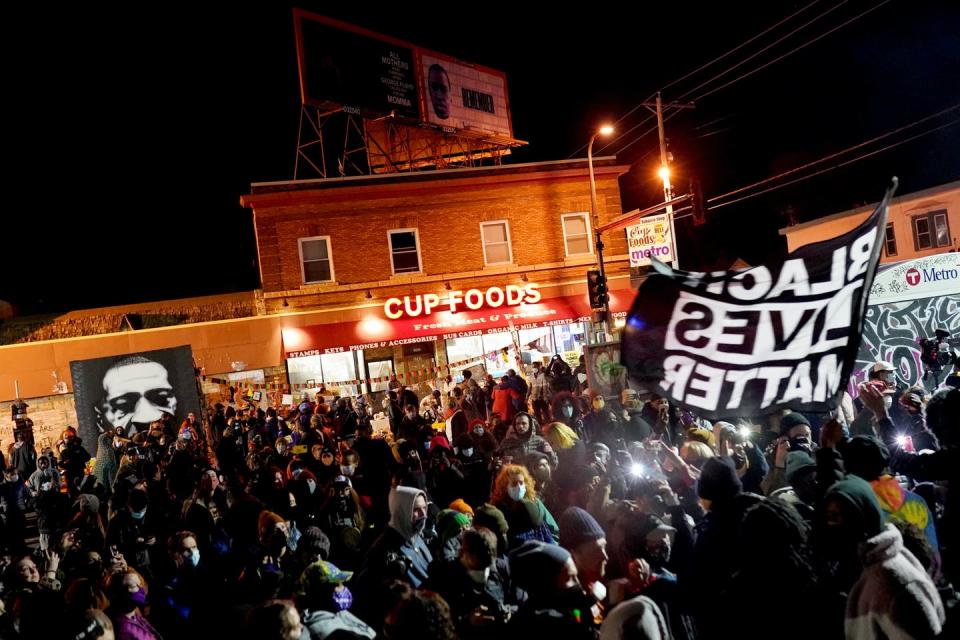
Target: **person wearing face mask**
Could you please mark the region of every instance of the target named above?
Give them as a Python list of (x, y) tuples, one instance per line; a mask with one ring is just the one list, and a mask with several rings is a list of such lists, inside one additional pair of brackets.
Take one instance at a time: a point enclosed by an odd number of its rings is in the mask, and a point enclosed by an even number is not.
[(123, 555), (129, 565), (146, 575), (151, 575), (151, 553), (156, 544), (159, 525), (157, 518), (162, 519), (162, 514), (155, 514), (149, 509), (147, 492), (141, 489), (135, 489), (130, 492), (127, 507), (117, 512), (108, 524), (106, 539), (107, 548), (116, 547), (117, 551)]
[(115, 573), (111, 576), (108, 585), (108, 596), (111, 603), (110, 611), (112, 615), (114, 630), (117, 640), (160, 640), (160, 634), (142, 614), (142, 609), (147, 602), (148, 588), (147, 583), (143, 576), (134, 569), (129, 568), (123, 572)]
[(353, 603), (352, 591), (344, 584), (351, 580), (354, 573), (340, 570), (335, 564), (320, 560), (306, 567), (299, 578), (301, 597), (297, 599), (299, 607), (303, 613), (301, 622), (312, 640), (321, 640), (333, 636), (337, 637), (366, 638), (372, 640), (376, 635), (376, 631), (349, 611)]
[(171, 536), (167, 541), (167, 551), (173, 571), (152, 599), (151, 620), (168, 637), (182, 637), (194, 634), (205, 625), (213, 589), (208, 576), (205, 564), (200, 562), (203, 556), (198, 545), (197, 537), (191, 531), (180, 531)]
[(526, 591), (528, 598), (511, 618), (504, 637), (510, 640), (528, 640), (532, 638), (562, 638), (566, 640), (594, 640), (597, 636), (597, 625), (590, 611), (592, 605), (591, 600), (584, 591), (579, 580), (577, 567), (568, 551), (562, 547), (532, 540), (524, 543), (510, 555), (511, 574), (518, 586)]
[(582, 413), (579, 408), (579, 404), (576, 397), (571, 392), (566, 392), (557, 393), (553, 398), (552, 413), (555, 420), (560, 422), (570, 428), (577, 436), (583, 442), (585, 436), (583, 423), (581, 419)]
[(535, 482), (525, 467), (520, 465), (509, 464), (502, 467), (495, 481), (491, 499), (492, 504), (503, 513), (509, 526), (509, 537), (514, 545), (530, 539), (556, 542), (559, 536), (559, 528), (554, 518), (539, 498), (535, 488)]
[(349, 479), (344, 476), (336, 476), (327, 491), (326, 499), (318, 518), (321, 527), (332, 536), (329, 559), (339, 563), (354, 566), (359, 559), (360, 539), (365, 528), (367, 519), (361, 498), (353, 488)]
[(624, 439), (628, 442), (642, 442), (653, 434), (652, 426), (643, 418), (643, 403), (640, 401), (638, 391), (627, 388), (622, 390), (620, 400), (622, 411)]
[(466, 433), (459, 436), (456, 440), (457, 449), (456, 460), (460, 471), (463, 476), (461, 497), (470, 505), (479, 506), (488, 498), (491, 476), (488, 467), (488, 459), (477, 449), (474, 438)]
[(497, 562), (497, 538), (489, 529), (479, 527), (465, 529), (460, 535), (460, 545), (457, 557), (431, 565), (430, 577), (424, 588), (437, 592), (448, 603), (459, 638), (469, 640), (495, 636), (503, 632), (510, 616), (516, 608), (510, 595), (512, 590), (509, 581), (509, 576)]
[(583, 431), (583, 437), (588, 444), (592, 442), (601, 442), (612, 448), (617, 447), (617, 442), (623, 438), (623, 428), (620, 420), (614, 412), (607, 408), (606, 401), (602, 394), (591, 389), (588, 393), (590, 400), (590, 411), (582, 417)]
[(387, 527), (376, 540), (367, 554), (363, 568), (358, 576), (358, 582), (364, 594), (372, 597), (383, 580), (396, 579), (406, 582), (416, 589), (427, 579), (429, 567), (433, 557), (423, 537), (427, 522), (428, 502), (426, 493), (413, 487), (397, 486), (392, 489), (389, 495), (390, 519)]
[(468, 432), (473, 442), (474, 450), (485, 456), (492, 456), (498, 447), (498, 443), (491, 430), (483, 420), (472, 420), (468, 425)]
[(0, 528), (0, 535), (11, 549), (18, 553), (26, 553), (26, 515), (29, 497), (29, 491), (17, 468), (9, 467), (3, 471), (3, 481), (0, 485), (0, 511), (3, 515), (4, 526)]

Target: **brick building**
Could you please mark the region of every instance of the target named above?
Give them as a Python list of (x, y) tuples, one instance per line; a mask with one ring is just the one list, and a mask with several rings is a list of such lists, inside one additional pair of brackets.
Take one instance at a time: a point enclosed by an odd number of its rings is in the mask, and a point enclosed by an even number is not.
[[(347, 382), (342, 392), (360, 391), (352, 381), (396, 375), (407, 381), (431, 378), (430, 370), (448, 364), (456, 371), (473, 367), (495, 373), (557, 353), (575, 361), (583, 344), (595, 338), (586, 295), (586, 271), (595, 265), (587, 162), (576, 160), (531, 164), (305, 181), (254, 184), (240, 202), (253, 210), (262, 285), (258, 300), (261, 313), (270, 314), (311, 310), (312, 325), (283, 328), (283, 348), (292, 384)], [(612, 311), (622, 316), (632, 299), (625, 237), (620, 233), (606, 240), (605, 261), (610, 281)], [(618, 178), (629, 168), (602, 157), (594, 161), (600, 225), (621, 213)], [(370, 383), (374, 391), (387, 386), (383, 381)]]

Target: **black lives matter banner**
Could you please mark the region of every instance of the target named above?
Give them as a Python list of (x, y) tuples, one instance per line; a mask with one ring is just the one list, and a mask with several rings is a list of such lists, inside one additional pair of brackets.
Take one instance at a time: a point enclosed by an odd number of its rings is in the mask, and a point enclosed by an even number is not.
[(787, 407), (797, 411), (822, 412), (835, 408), (854, 364), (859, 345), (865, 305), (879, 259), (881, 231), (885, 228), (888, 202), (896, 186), (895, 180), (880, 204), (862, 224), (844, 235), (797, 249), (782, 262), (733, 272), (696, 273), (677, 271), (655, 260), (654, 270), (640, 288), (623, 332), (621, 359), (634, 382), (710, 419), (740, 416), (757, 416)]

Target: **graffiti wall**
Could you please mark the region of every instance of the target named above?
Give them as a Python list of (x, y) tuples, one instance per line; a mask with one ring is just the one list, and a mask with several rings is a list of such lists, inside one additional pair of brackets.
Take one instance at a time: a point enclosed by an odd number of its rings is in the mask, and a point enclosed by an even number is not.
[(865, 316), (862, 341), (857, 358), (855, 373), (859, 382), (865, 379), (867, 370), (872, 363), (882, 360), (892, 363), (895, 367), (899, 384), (907, 386), (920, 383), (923, 372), (920, 356), (919, 339), (934, 336), (935, 328), (946, 327), (954, 337), (960, 333), (960, 295), (953, 295), (898, 302), (885, 303), (868, 307)]
[[(957, 339), (960, 332), (960, 254), (953, 252), (888, 265), (879, 272), (872, 286), (864, 321), (863, 335), (854, 372), (857, 381), (863, 380), (870, 365), (880, 359), (895, 365), (899, 385), (920, 384), (923, 372), (920, 356), (920, 339), (934, 337), (936, 328), (946, 328), (951, 334), (951, 341), (955, 349), (960, 349), (960, 343)], [(855, 385), (851, 385), (851, 392), (855, 395)]]

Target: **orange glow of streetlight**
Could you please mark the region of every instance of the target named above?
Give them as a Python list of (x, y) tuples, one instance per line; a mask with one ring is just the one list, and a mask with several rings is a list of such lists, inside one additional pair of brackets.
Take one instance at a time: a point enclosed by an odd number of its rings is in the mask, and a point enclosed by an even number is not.
[(614, 127), (611, 125), (604, 125), (599, 128), (599, 134), (603, 136), (608, 136), (614, 133)]
[(663, 166), (658, 169), (658, 175), (662, 181), (666, 181), (670, 178), (670, 172), (669, 167)]

